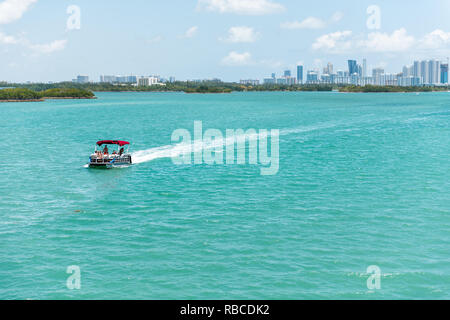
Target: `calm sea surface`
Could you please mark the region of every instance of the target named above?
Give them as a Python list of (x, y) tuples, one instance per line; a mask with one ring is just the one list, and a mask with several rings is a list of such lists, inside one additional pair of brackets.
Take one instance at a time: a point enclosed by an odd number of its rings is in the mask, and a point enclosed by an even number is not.
[[(98, 93), (98, 100), (59, 100), (40, 103), (0, 103), (0, 149), (3, 155), (0, 168), (0, 299), (10, 299), (367, 299), (450, 298), (450, 93), (404, 94), (278, 93), (235, 93), (227, 95), (189, 95), (178, 93)], [(195, 120), (202, 120), (204, 129), (280, 129), (280, 169), (276, 176), (261, 176), (259, 165), (174, 165), (167, 155), (174, 129), (185, 128), (192, 132)], [(128, 139), (138, 163), (128, 168), (95, 171), (84, 167), (97, 139)], [(366, 269), (373, 264), (381, 268), (381, 290), (368, 290)], [(74, 265), (81, 269), (81, 290), (68, 290), (66, 268)]]

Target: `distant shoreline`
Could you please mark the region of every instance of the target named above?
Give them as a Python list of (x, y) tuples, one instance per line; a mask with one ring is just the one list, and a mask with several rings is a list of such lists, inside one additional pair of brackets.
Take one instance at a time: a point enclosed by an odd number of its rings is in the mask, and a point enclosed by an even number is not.
[(93, 91), (96, 93), (138, 93), (136, 94), (143, 93), (180, 93), (192, 95), (190, 94), (220, 94), (243, 93), (263, 93), (274, 92), (281, 93), (285, 92), (290, 93), (290, 92), (295, 93), (352, 93), (356, 94), (361, 93), (449, 93), (450, 91), (441, 90), (421, 91), (371, 91), (340, 91), (336, 90), (330, 91), (303, 91), (281, 90), (260, 90), (256, 91), (252, 90), (246, 91), (219, 92), (193, 92), (175, 91), (171, 91), (165, 90), (167, 91)]
[(97, 99), (97, 97), (95, 96), (93, 97), (43, 97), (43, 100), (69, 100), (88, 99), (88, 100), (93, 99)]
[(29, 99), (27, 100), (23, 99), (21, 100), (0, 100), (0, 103), (17, 102), (43, 102), (46, 100), (42, 99)]
[(41, 99), (20, 99), (22, 100), (16, 99), (4, 100), (0, 100), (0, 103), (15, 102), (44, 102), (47, 100), (88, 100), (97, 99), (97, 97), (44, 97)]
[[(176, 93), (183, 92), (187, 94), (199, 93), (204, 94), (214, 93), (251, 92), (356, 92), (360, 93), (417, 92), (431, 92), (450, 91), (450, 86), (410, 86), (406, 87), (390, 85), (369, 85), (363, 86), (344, 84), (346, 85), (326, 84), (264, 84), (252, 85), (246, 84), (215, 81), (191, 82), (180, 82), (166, 83), (165, 86), (158, 85), (148, 86), (136, 86), (135, 84), (129, 83), (119, 85), (108, 83), (88, 83), (82, 84), (78, 83), (66, 82), (48, 84), (40, 83), (26, 84), (0, 83), (0, 87), (6, 88), (10, 87), (18, 89), (27, 89), (33, 91), (36, 95), (30, 95), (20, 97), (12, 96), (4, 96), (3, 99), (13, 100), (25, 98), (38, 99), (45, 96), (50, 97), (89, 97), (93, 95), (93, 92), (152, 92), (156, 93), (171, 92)], [(0, 92), (0, 97), (3, 89)]]
[(25, 88), (7, 88), (0, 90), (0, 102), (41, 102), (47, 100), (55, 100), (62, 99), (60, 100), (77, 99), (96, 99), (95, 95), (92, 91), (84, 89), (72, 88), (56, 88), (44, 90), (36, 91)]

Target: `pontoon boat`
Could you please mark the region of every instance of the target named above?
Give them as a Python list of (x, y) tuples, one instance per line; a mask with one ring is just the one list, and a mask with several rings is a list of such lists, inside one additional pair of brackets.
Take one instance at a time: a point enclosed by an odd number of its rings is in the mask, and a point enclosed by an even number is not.
[(95, 149), (94, 153), (90, 156), (89, 163), (89, 168), (111, 168), (115, 166), (131, 165), (132, 161), (131, 154), (128, 153), (130, 143), (126, 141), (112, 140), (101, 140), (96, 143)]

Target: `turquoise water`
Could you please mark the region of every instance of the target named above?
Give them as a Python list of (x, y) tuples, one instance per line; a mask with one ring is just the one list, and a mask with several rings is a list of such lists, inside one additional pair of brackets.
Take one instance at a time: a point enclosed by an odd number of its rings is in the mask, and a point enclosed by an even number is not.
[[(228, 95), (187, 95), (179, 93), (98, 93), (99, 100), (48, 101), (43, 103), (0, 103), (0, 128), (3, 159), (0, 165), (0, 299), (372, 299), (450, 299), (450, 256), (449, 252), (450, 210), (450, 97), (450, 93), (404, 94), (277, 93), (235, 93)], [(280, 167), (277, 176), (261, 176), (259, 165), (174, 165), (167, 156), (173, 130), (183, 128), (193, 131), (194, 120), (201, 120), (205, 129), (280, 129)], [(84, 167), (97, 139), (129, 139), (140, 163), (126, 169), (92, 170)], [(66, 286), (67, 266), (78, 265), (81, 271), (81, 290), (69, 290)], [(368, 290), (366, 268), (376, 264), (381, 270), (381, 290)]]

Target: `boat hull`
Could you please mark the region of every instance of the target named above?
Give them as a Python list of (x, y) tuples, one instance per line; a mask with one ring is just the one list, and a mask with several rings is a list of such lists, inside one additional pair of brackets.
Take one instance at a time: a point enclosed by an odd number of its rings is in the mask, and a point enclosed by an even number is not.
[(100, 159), (92, 158), (91, 156), (89, 163), (89, 168), (109, 169), (110, 168), (123, 166), (127, 166), (132, 164), (132, 160), (130, 155), (124, 155), (126, 156), (112, 158)]

